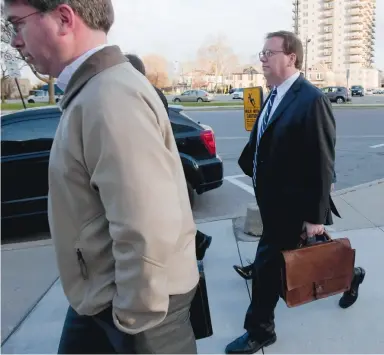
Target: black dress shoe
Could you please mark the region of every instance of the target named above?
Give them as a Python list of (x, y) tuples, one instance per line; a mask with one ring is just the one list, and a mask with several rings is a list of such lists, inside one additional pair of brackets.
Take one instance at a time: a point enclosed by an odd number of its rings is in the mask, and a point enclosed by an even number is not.
[(351, 286), (350, 290), (345, 292), (339, 302), (339, 306), (344, 309), (349, 307), (353, 305), (356, 301), (358, 297), (358, 293), (359, 287), (362, 283), (364, 281), (365, 275), (365, 271), (362, 267), (358, 267), (354, 269), (354, 275)]
[(233, 266), (234, 270), (243, 278), (246, 280), (251, 280), (252, 278), (252, 276), (253, 264), (249, 264), (248, 266), (244, 266), (244, 267), (236, 265)]
[(266, 347), (276, 342), (276, 335), (277, 334), (273, 333), (262, 339), (256, 340), (251, 338), (248, 332), (236, 339), (231, 343), (226, 346), (225, 353), (228, 354), (251, 354), (255, 353), (264, 347)]

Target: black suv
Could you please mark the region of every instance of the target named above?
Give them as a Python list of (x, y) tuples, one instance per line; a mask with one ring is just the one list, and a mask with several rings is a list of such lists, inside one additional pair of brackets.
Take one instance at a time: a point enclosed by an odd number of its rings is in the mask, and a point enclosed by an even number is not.
[[(1, 166), (2, 172), (1, 194), (2, 222), (20, 217), (38, 215), (46, 215), (47, 211), (48, 177), (48, 165), (51, 146), (60, 119), (61, 113), (57, 106), (51, 106), (24, 110), (8, 114), (1, 117), (2, 142), (1, 140), (2, 156)], [(182, 112), (183, 106), (171, 106), (169, 108), (169, 115), (186, 178), (191, 202), (193, 206), (195, 190), (198, 194), (220, 187), (223, 183), (223, 162), (216, 152), (216, 144), (214, 134), (211, 128), (195, 122)]]
[(364, 88), (362, 86), (358, 85), (353, 85), (351, 88), (351, 95), (354, 96), (360, 96), (360, 97), (364, 96)]

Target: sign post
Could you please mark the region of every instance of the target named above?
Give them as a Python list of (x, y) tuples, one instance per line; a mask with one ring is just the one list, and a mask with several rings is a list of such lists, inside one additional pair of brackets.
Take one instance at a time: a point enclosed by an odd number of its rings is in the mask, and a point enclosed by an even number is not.
[(23, 104), (24, 109), (26, 109), (26, 105), (21, 91), (18, 79), (21, 77), (18, 60), (17, 60), (13, 58), (5, 58), (5, 63), (9, 77), (14, 78), (21, 99)]
[(350, 74), (350, 70), (349, 67), (346, 71), (347, 88), (347, 100), (349, 96), (349, 90), (350, 92), (349, 87), (349, 82)]
[(263, 102), (263, 90), (261, 86), (257, 86), (259, 87), (244, 88), (243, 98), (244, 106), (244, 123), (246, 131), (252, 131), (253, 127), (260, 112)]

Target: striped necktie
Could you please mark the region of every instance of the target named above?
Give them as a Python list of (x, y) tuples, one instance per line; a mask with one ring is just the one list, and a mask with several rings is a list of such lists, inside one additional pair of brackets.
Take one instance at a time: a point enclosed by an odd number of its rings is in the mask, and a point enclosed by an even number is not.
[(268, 126), (269, 118), (273, 105), (275, 99), (277, 94), (277, 91), (276, 86), (271, 93), (263, 118), (257, 137), (255, 154), (254, 158), (253, 171), (253, 178), (254, 186), (256, 186), (256, 177), (257, 157), (258, 149), (261, 139), (261, 138), (267, 127)]

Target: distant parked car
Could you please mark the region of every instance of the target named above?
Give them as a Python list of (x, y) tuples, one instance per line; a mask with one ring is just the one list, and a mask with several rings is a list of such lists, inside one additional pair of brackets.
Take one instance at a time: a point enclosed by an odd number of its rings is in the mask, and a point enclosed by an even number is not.
[[(36, 108), (19, 111), (1, 116), (1, 168), (2, 172), (1, 195), (2, 223), (8, 221), (12, 223), (22, 217), (31, 217), (46, 216), (47, 212), (48, 177), (48, 164), (52, 142), (62, 113), (57, 106), (47, 106), (42, 108)], [(191, 205), (193, 206), (195, 193), (200, 194), (220, 187), (223, 183), (223, 163), (216, 151), (216, 143), (214, 133), (211, 127), (195, 122), (184, 113), (183, 106), (169, 105), (169, 117), (183, 167), (188, 189)], [(156, 176), (152, 182), (156, 184)]]
[(341, 104), (351, 100), (351, 98), (346, 87), (336, 86), (329, 86), (331, 87), (326, 87), (322, 88), (322, 90), (332, 103), (333, 102), (334, 102), (338, 104)]
[(236, 88), (231, 88), (228, 92), (230, 95), (234, 93), (236, 90)]
[(210, 102), (214, 99), (213, 95), (204, 90), (189, 90), (184, 92), (180, 95), (175, 96), (173, 100), (173, 102), (177, 103), (178, 102)]
[(360, 85), (353, 85), (351, 88), (351, 95), (354, 96), (360, 96), (360, 97), (364, 96), (364, 88)]
[(239, 99), (243, 100), (244, 88), (238, 88), (237, 90), (236, 88), (232, 95), (232, 99)]
[(379, 88), (374, 90), (373, 89), (373, 94), (377, 95), (378, 94), (384, 94), (384, 88)]

